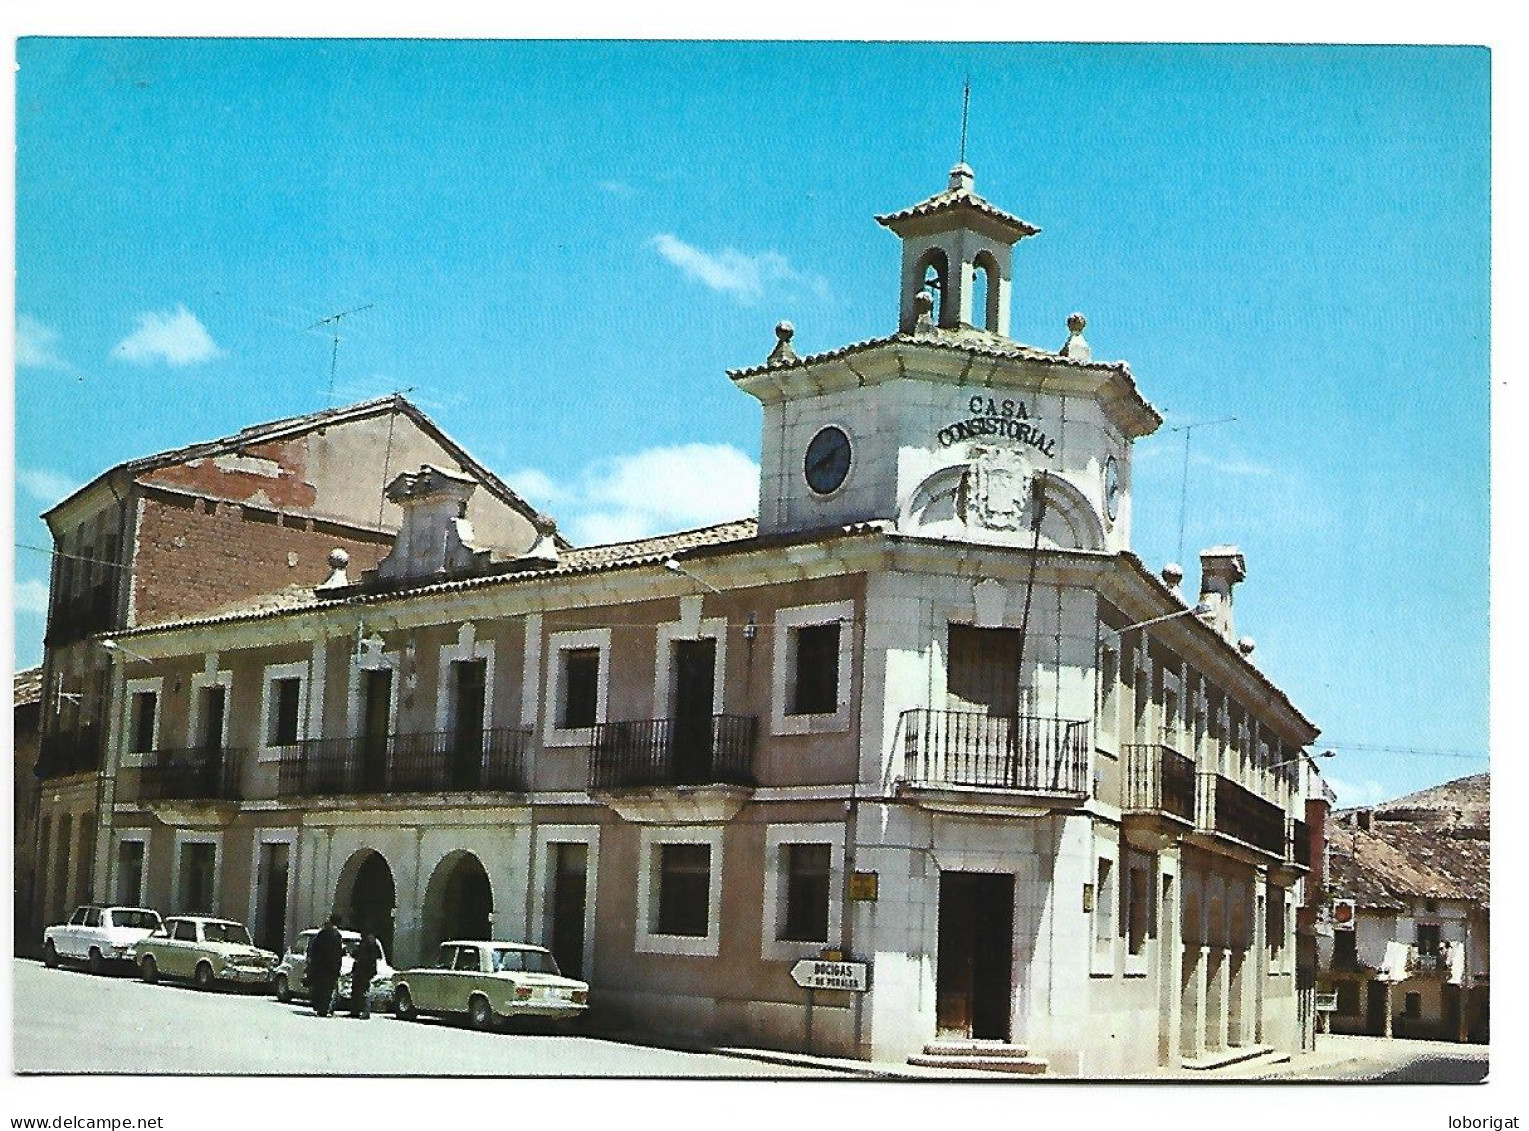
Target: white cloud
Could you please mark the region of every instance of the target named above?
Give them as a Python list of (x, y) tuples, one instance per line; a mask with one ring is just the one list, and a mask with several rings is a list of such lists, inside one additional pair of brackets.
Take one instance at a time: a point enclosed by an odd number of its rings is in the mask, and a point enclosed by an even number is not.
[(172, 311), (146, 312), (137, 316), (137, 328), (113, 348), (113, 354), (124, 360), (143, 365), (160, 361), (172, 366), (182, 366), (212, 360), (222, 356), (224, 351), (219, 348), (201, 322), (181, 304)]
[(599, 187), (604, 191), (612, 195), (626, 197), (634, 195), (635, 191), (631, 185), (623, 181), (617, 180), (607, 180), (599, 182)]
[(733, 295), (745, 304), (752, 304), (762, 298), (767, 287), (790, 291), (806, 288), (825, 300), (828, 296), (827, 284), (820, 278), (794, 269), (786, 257), (775, 251), (765, 251), (749, 254), (730, 248), (710, 252), (686, 243), (670, 233), (660, 233), (649, 241), (662, 257), (689, 277), (714, 290)]
[(69, 495), (78, 485), (72, 477), (46, 469), (31, 469), (19, 468), (16, 473), (18, 483), (30, 496), (46, 504), (56, 503)]
[(585, 468), (568, 483), (559, 483), (538, 468), (524, 468), (504, 476), (506, 481), (535, 504), (551, 511), (570, 540), (583, 546), (642, 537), (751, 516), (757, 510), (759, 466), (732, 445), (693, 443), (651, 448), (598, 461)]
[(14, 606), (17, 611), (46, 616), (48, 605), (48, 584), (35, 578), (17, 582), (13, 590)]
[(1330, 785), (1337, 797), (1339, 806), (1345, 808), (1377, 804), (1390, 798), (1390, 791), (1381, 783), (1373, 779), (1366, 779), (1361, 782), (1350, 782), (1325, 773), (1326, 782)]
[(65, 369), (69, 366), (58, 353), (59, 332), (28, 315), (20, 314), (16, 321), (15, 362), (18, 367)]

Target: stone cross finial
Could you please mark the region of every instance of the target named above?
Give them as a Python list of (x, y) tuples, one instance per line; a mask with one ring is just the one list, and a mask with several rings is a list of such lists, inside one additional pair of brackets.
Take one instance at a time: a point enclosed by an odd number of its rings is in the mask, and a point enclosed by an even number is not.
[(784, 364), (797, 360), (797, 355), (791, 343), (794, 335), (794, 326), (788, 321), (781, 321), (775, 328), (777, 343), (767, 360), (767, 364), (773, 365)]

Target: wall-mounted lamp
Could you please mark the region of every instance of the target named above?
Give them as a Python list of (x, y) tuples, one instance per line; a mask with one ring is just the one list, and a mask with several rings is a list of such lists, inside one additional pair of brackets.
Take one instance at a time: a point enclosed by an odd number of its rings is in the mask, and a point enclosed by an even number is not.
[(723, 592), (703, 579), (693, 574), (674, 558), (663, 561), (664, 568), (670, 571), (684, 576), (704, 588), (721, 596)]
[(108, 651), (115, 654), (119, 654), (129, 659), (144, 662), (154, 662), (151, 658), (143, 655), (121, 644), (113, 639), (105, 638), (100, 641), (101, 646)]
[(1335, 757), (1337, 752), (1333, 750), (1327, 750), (1311, 755), (1305, 754), (1277, 763), (1265, 768), (1270, 771), (1275, 770), (1304, 761), (1318, 758), (1329, 759)]
[(1202, 616), (1208, 615), (1212, 610), (1206, 603), (1200, 602), (1195, 606), (1132, 624), (1116, 629), (1104, 626), (1105, 631), (1117, 636), (1131, 631), (1189, 615)]

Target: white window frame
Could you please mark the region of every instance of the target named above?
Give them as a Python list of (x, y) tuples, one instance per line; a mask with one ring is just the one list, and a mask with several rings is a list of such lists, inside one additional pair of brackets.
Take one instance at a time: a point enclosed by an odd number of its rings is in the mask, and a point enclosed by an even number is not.
[(114, 901), (118, 892), (121, 854), (121, 844), (128, 842), (141, 844), (143, 848), (143, 868), (139, 878), (138, 891), (133, 895), (132, 906), (147, 907), (146, 896), (150, 867), (151, 829), (135, 829), (121, 832), (116, 838), (117, 848), (112, 856), (110, 866), (111, 873), (109, 890)]
[(674, 645), (682, 640), (713, 639), (716, 644), (714, 660), (714, 686), (712, 715), (720, 715), (724, 712), (726, 656), (727, 618), (723, 617), (701, 619), (696, 637), (682, 636), (682, 622), (661, 623), (657, 628), (655, 660), (654, 703), (655, 717), (673, 717), (673, 698), (672, 675)]
[[(259, 892), (259, 870), (262, 862), (263, 846), (267, 844), (287, 844), (289, 848), (289, 876), (284, 919), (286, 928), (285, 933), (291, 934), (294, 921), (298, 874), (298, 830), (294, 829), (257, 829), (253, 835), (250, 871), (248, 914), (244, 921), (253, 935), (255, 926)], [(283, 951), (289, 940), (283, 939)]]
[(557, 747), (589, 745), (593, 739), (593, 727), (564, 728), (559, 725), (564, 673), (564, 652), (593, 648), (598, 650), (597, 698), (595, 724), (605, 723), (607, 717), (608, 691), (612, 629), (605, 627), (551, 633), (548, 640), (549, 661), (547, 683), (548, 687), (542, 739), (543, 745)]
[[(721, 894), (724, 857), (723, 852), (724, 831), (723, 827), (673, 826), (645, 826), (641, 831), (640, 843), (634, 949), (638, 952), (715, 958), (719, 951), (721, 920)], [(710, 847), (710, 867), (708, 879), (708, 934), (702, 937), (663, 935), (652, 929), (658, 906), (660, 868), (658, 862), (661, 846), (674, 844), (704, 844)]]
[(143, 766), (145, 752), (132, 751), (134, 732), (133, 705), (137, 694), (152, 693), (156, 696), (152, 741), (150, 751), (159, 750), (161, 743), (161, 727), (164, 711), (164, 676), (155, 676), (126, 680), (124, 685), (119, 765), (128, 766)]
[[(850, 600), (778, 609), (775, 613), (772, 632), (773, 668), (771, 718), (772, 733), (778, 735), (797, 735), (844, 731), (849, 729), (852, 707), (855, 602)], [(794, 673), (794, 630), (835, 622), (840, 624), (837, 684), (837, 709), (834, 713), (810, 714), (788, 714), (787, 710)]]
[(495, 642), (493, 638), (478, 641), (474, 624), (470, 622), (462, 624), (455, 644), (441, 646), (438, 660), (435, 731), (439, 733), (451, 730), (455, 723), (455, 703), (453, 694), (452, 663), (484, 660), (484, 729), (492, 729), (494, 723), (493, 702), (495, 655)]
[[(845, 881), (844, 826), (836, 823), (773, 824), (765, 829), (764, 895), (761, 957), (767, 960), (793, 960), (818, 957), (822, 949), (834, 947), (842, 938)], [(784, 847), (795, 844), (816, 844), (827, 843), (830, 847), (829, 899), (827, 937), (824, 941), (785, 940), (778, 937), (785, 923), (788, 886)]]
[(209, 913), (182, 910), (183, 904), (181, 881), (183, 847), (188, 844), (212, 844), (214, 848), (213, 894), (211, 915), (220, 916), (222, 907), (222, 878), (224, 859), (222, 831), (202, 831), (181, 829), (176, 831), (173, 851), (171, 893), (172, 914), (178, 917)]
[(268, 744), (272, 728), (272, 712), (276, 704), (272, 688), (277, 681), (296, 678), (300, 681), (296, 742), (306, 741), (308, 729), (309, 661), (296, 661), (291, 663), (266, 665), (263, 670), (262, 707), (259, 720), (258, 761), (278, 761), (285, 746)]
[(190, 681), (190, 701), (188, 713), (187, 747), (193, 747), (199, 744), (201, 736), (202, 693), (206, 688), (221, 687), (224, 691), (225, 700), (220, 737), (220, 749), (227, 750), (229, 746), (230, 727), (233, 710), (232, 673), (231, 669), (220, 669), (215, 671), (194, 673)]
[(540, 825), (535, 831), (534, 846), (541, 881), (532, 885), (532, 922), (537, 944), (547, 946), (551, 936), (551, 902), (548, 898), (555, 876), (555, 845), (577, 843), (587, 846), (583, 962), (583, 980), (592, 981), (595, 959), (596, 894), (598, 890), (599, 825)]

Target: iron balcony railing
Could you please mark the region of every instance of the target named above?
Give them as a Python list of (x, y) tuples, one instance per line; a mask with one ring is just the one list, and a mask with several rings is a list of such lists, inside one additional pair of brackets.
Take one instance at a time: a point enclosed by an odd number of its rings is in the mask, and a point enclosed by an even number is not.
[(710, 784), (755, 785), (753, 761), (757, 730), (756, 717), (723, 714), (694, 720), (664, 719), (597, 724), (594, 730), (589, 772), (591, 788), (656, 787)]
[(1128, 812), (1145, 812), (1167, 814), (1193, 824), (1195, 812), (1195, 766), (1193, 760), (1165, 744), (1127, 745), (1124, 809)]
[(523, 727), (352, 737), (307, 740), (283, 749), (278, 774), (278, 793), (282, 796), (312, 796), (434, 792), (467, 790), (520, 791), (527, 789), (526, 758), (531, 732)]
[(1294, 818), (1291, 822), (1290, 858), (1293, 863), (1310, 870), (1312, 857), (1309, 826), (1303, 821)]
[(158, 749), (143, 755), (143, 761), (137, 769), (136, 799), (140, 801), (181, 800), (237, 800), (241, 798), (240, 773), (244, 760), (244, 751), (217, 748)]
[(903, 781), (914, 786), (958, 786), (1080, 796), (1089, 795), (1088, 723), (1082, 721), (1024, 716), (996, 717), (980, 713), (916, 708), (903, 711), (900, 721), (904, 744)]
[(99, 727), (87, 725), (76, 731), (56, 732), (42, 736), (39, 747), (39, 756), (34, 768), (35, 775), (42, 780), (99, 770), (101, 766), (103, 747)]
[(1285, 858), (1286, 819), (1284, 810), (1222, 775), (1208, 772), (1198, 774), (1197, 809), (1196, 825), (1202, 830), (1226, 836), (1280, 858)]

